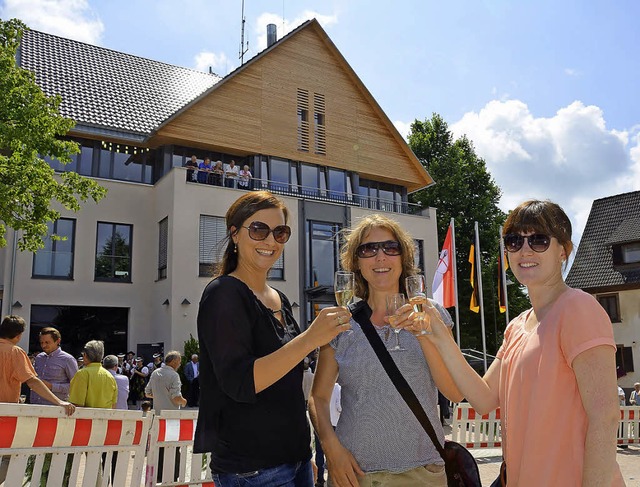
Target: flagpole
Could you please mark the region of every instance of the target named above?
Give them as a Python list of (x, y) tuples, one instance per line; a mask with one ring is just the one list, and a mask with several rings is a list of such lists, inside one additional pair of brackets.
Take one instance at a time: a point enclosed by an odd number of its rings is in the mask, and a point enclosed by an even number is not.
[(456, 254), (455, 231), (455, 222), (454, 218), (451, 218), (450, 225), (451, 230), (452, 246), (452, 264), (453, 268), (454, 288), (455, 310), (455, 316), (456, 336), (457, 342), (459, 347), (461, 347), (460, 328), (459, 310), (458, 295), (458, 282), (457, 271)]
[(500, 225), (499, 232), (500, 254), (501, 263), (502, 283), (502, 292), (504, 297), (505, 309), (505, 318), (507, 326), (509, 322), (509, 310), (507, 289), (506, 270), (506, 266), (503, 264), (506, 259), (504, 246), (504, 242), (502, 236), (503, 227)]
[(486, 344), (485, 321), (484, 316), (483, 293), (482, 287), (481, 264), (478, 222), (476, 221), (474, 226), (475, 232), (475, 263), (477, 271), (479, 307), (480, 307), (481, 328), (483, 351), (483, 357), (484, 371), (486, 374), (487, 368), (487, 351)]

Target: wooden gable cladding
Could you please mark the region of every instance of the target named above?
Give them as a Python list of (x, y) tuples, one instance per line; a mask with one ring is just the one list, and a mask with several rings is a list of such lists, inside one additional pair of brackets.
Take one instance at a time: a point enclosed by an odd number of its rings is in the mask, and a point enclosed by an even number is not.
[[(154, 145), (169, 143), (207, 148), (238, 154), (262, 154), (354, 171), (362, 177), (406, 186), (410, 191), (429, 185), (432, 181), (385, 115), (316, 21), (311, 22), (231, 74), (183, 112), (160, 128), (150, 142)], [(301, 150), (298, 111), (300, 90), (308, 92), (308, 150)], [(315, 110), (323, 110), (323, 124), (320, 128), (314, 118)]]

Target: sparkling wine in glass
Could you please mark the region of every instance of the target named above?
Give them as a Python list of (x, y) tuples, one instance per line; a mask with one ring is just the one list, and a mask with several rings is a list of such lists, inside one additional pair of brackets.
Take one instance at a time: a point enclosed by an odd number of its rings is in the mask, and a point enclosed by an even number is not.
[[(354, 295), (355, 281), (354, 273), (343, 271), (336, 271), (334, 278), (334, 290), (336, 301), (339, 306), (347, 307), (352, 300)], [(347, 330), (347, 334), (351, 333), (351, 330)]]
[(418, 319), (420, 323), (420, 331), (415, 334), (422, 335), (430, 334), (432, 332), (426, 329), (425, 324), (425, 311), (424, 309), (427, 305), (426, 289), (424, 276), (420, 274), (406, 277), (406, 290), (409, 298), (409, 302), (413, 307)]
[(396, 294), (391, 294), (386, 297), (387, 315), (389, 322), (394, 332), (395, 338), (395, 345), (387, 350), (394, 351), (403, 351), (407, 349), (401, 348), (399, 337), (400, 329), (395, 327), (400, 318), (397, 314), (397, 311), (406, 304), (406, 299), (404, 294), (400, 293), (394, 293)]

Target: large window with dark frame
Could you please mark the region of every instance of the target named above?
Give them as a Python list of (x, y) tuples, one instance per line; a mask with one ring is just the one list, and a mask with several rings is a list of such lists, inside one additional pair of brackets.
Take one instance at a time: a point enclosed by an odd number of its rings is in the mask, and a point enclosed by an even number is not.
[(95, 281), (132, 282), (131, 270), (132, 250), (132, 225), (126, 224), (103, 222), (98, 222), (97, 231), (95, 269)]
[(627, 373), (634, 372), (633, 348), (618, 344), (616, 347), (616, 365), (619, 372)]
[(200, 214), (199, 237), (199, 277), (212, 277), (216, 266), (220, 261), (224, 251), (225, 238), (227, 234), (225, 221), (224, 217), (205, 215)]
[(596, 295), (597, 300), (607, 313), (612, 323), (622, 322), (621, 321), (619, 301), (619, 297), (617, 293), (612, 294)]
[(47, 236), (44, 240), (44, 247), (36, 252), (33, 257), (32, 278), (38, 278), (65, 279), (73, 279), (74, 265), (75, 225), (76, 221), (73, 219), (61, 218), (53, 222), (47, 222)]
[(158, 280), (165, 279), (167, 276), (168, 254), (168, 216), (163, 219), (158, 223), (159, 235), (158, 264)]

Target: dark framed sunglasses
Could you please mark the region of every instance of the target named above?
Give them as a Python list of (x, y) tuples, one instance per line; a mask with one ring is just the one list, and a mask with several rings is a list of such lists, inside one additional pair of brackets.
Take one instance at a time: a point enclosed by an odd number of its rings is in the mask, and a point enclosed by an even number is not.
[(356, 250), (356, 255), (360, 258), (368, 258), (376, 256), (380, 248), (388, 256), (397, 256), (402, 254), (402, 247), (398, 241), (385, 241), (383, 242), (371, 242), (360, 245)]
[(544, 252), (549, 248), (551, 241), (551, 237), (544, 234), (535, 234), (527, 236), (524, 236), (516, 234), (509, 234), (504, 236), (503, 240), (505, 249), (509, 252), (517, 252), (523, 247), (525, 239), (526, 239), (530, 248), (535, 252), (540, 253)]
[(258, 241), (263, 241), (268, 237), (270, 233), (273, 233), (274, 240), (278, 243), (283, 244), (287, 242), (291, 235), (291, 228), (287, 225), (279, 225), (272, 229), (265, 223), (258, 221), (254, 221), (248, 226), (242, 226), (246, 228), (251, 239)]

